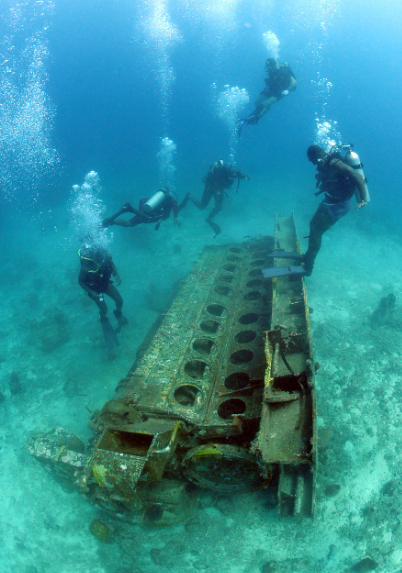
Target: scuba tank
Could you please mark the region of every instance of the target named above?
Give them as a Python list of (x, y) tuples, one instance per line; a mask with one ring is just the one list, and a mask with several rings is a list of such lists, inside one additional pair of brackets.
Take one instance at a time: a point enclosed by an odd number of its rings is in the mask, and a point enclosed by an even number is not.
[[(329, 153), (330, 154), (337, 151), (347, 151), (343, 159), (345, 163), (354, 169), (362, 178), (365, 186), (368, 199), (369, 201), (369, 193), (367, 185), (367, 180), (364, 173), (363, 168), (363, 164), (360, 159), (359, 155), (353, 150), (353, 143), (348, 145), (336, 145), (332, 147)], [(360, 197), (356, 197), (359, 203)]]
[(352, 150), (353, 145), (350, 145), (348, 150), (345, 156), (345, 162), (355, 170), (363, 179), (366, 190), (367, 196), (369, 199), (369, 193), (367, 185), (367, 180), (364, 173), (363, 169), (363, 165), (357, 153)]
[(169, 194), (168, 189), (159, 189), (156, 193), (145, 202), (142, 206), (142, 210), (149, 216), (156, 208), (160, 207), (165, 200)]

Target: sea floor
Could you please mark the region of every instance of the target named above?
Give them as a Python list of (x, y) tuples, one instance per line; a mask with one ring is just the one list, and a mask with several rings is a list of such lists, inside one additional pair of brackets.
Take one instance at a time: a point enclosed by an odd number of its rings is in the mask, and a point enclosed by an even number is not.
[[(342, 573), (351, 570), (402, 573), (402, 311), (402, 237), (371, 220), (371, 213), (350, 213), (326, 234), (312, 277), (306, 279), (311, 314), (315, 359), (321, 365), (316, 376), (318, 404), (319, 454), (315, 519), (311, 520), (279, 520), (271, 497), (266, 491), (228, 496), (204, 493), (196, 518), (186, 523), (163, 529), (151, 529), (108, 522), (117, 529), (113, 543), (101, 544), (88, 530), (93, 518), (109, 519), (76, 493), (66, 493), (28, 453), (25, 446), (30, 433), (64, 426), (85, 440), (90, 434), (87, 424), (90, 413), (111, 397), (118, 381), (127, 374), (140, 344), (177, 280), (184, 279), (206, 243), (212, 243), (212, 231), (204, 222), (205, 214), (191, 208), (182, 215), (183, 226), (176, 228), (171, 220), (163, 223), (157, 233), (151, 225), (128, 229), (113, 227), (113, 257), (122, 278), (121, 293), (125, 301), (124, 312), (130, 322), (119, 334), (121, 344), (113, 356), (107, 353), (97, 317), (97, 309), (77, 284), (79, 244), (75, 243), (62, 210), (35, 217), (21, 216), (2, 231), (2, 304), (0, 310), (0, 388), (4, 398), (1, 402), (0, 465), (0, 572), (7, 573), (153, 573), (157, 571), (227, 573), (309, 572)], [(246, 236), (272, 234), (274, 212), (289, 215), (285, 204), (244, 205), (236, 198), (219, 218), (223, 231), (215, 243), (240, 242)], [(396, 296), (395, 313), (382, 323), (370, 320), (382, 298), (392, 293)], [(296, 213), (300, 236), (307, 235), (311, 211)]]

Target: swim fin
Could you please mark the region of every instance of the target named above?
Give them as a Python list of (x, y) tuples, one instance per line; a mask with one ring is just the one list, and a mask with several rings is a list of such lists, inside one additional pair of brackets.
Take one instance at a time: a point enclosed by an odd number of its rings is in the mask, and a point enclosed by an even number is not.
[(237, 123), (235, 127), (236, 133), (238, 137), (241, 137), (242, 131), (244, 126), (247, 125), (247, 121), (244, 119), (240, 119)]
[(293, 252), (289, 252), (282, 250), (274, 250), (267, 254), (268, 257), (277, 258), (290, 259), (294, 260), (301, 261), (304, 259), (304, 255), (300, 253)]
[(122, 327), (128, 324), (128, 322), (127, 318), (123, 315), (121, 311), (114, 310), (113, 312), (118, 322), (118, 326), (119, 325), (114, 331), (115, 333), (119, 333), (120, 332)]
[(113, 350), (115, 346), (119, 346), (119, 340), (115, 331), (107, 318), (106, 317), (101, 319), (101, 323), (104, 337), (106, 345), (109, 350)]
[(288, 277), (305, 276), (306, 272), (303, 266), (279, 266), (277, 267), (272, 267), (266, 268), (262, 270), (263, 276), (270, 279), (277, 277), (281, 277), (290, 276)]

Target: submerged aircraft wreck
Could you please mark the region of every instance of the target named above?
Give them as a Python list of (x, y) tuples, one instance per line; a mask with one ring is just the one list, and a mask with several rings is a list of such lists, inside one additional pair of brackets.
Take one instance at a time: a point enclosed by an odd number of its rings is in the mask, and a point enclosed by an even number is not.
[(277, 491), (279, 516), (312, 516), (314, 509), (316, 454), (316, 408), (313, 358), (308, 308), (304, 280), (300, 277), (264, 278), (261, 269), (281, 263), (267, 255), (273, 250), (300, 251), (293, 217), (275, 219), (275, 237), (252, 238), (243, 243), (205, 248), (199, 260), (181, 287), (168, 312), (160, 316), (137, 354), (136, 361), (127, 376), (119, 382), (114, 395), (89, 421), (95, 434), (86, 447), (76, 435), (60, 428), (30, 437), (28, 449), (64, 487), (75, 489), (85, 495), (90, 503), (131, 522), (164, 525), (188, 519), (194, 515), (200, 493), (204, 489), (234, 494), (272, 487)]

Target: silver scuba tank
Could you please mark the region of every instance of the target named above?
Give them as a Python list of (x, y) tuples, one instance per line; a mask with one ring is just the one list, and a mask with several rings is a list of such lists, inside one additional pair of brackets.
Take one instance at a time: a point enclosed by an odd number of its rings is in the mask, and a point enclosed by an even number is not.
[(367, 194), (369, 200), (369, 193), (367, 185), (367, 181), (363, 169), (363, 165), (357, 153), (349, 149), (345, 156), (345, 162), (355, 170), (363, 179)]
[(147, 215), (151, 214), (152, 212), (164, 202), (168, 194), (167, 191), (163, 190), (158, 190), (153, 196), (148, 199), (146, 203), (143, 204), (142, 209)]

